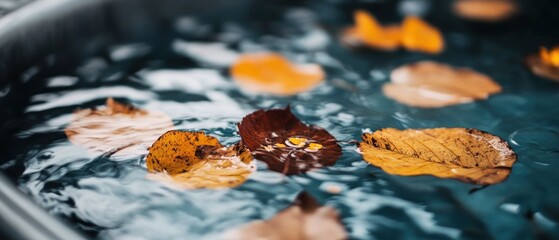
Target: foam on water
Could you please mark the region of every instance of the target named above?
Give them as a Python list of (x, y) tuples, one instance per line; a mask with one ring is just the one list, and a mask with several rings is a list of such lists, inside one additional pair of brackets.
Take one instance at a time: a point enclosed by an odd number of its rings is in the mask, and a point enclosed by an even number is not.
[(58, 93), (51, 93), (39, 94), (32, 97), (30, 106), (26, 110), (26, 112), (35, 112), (48, 110), (56, 108), (73, 106), (77, 106), (91, 101), (110, 97), (123, 98), (129, 99), (133, 101), (147, 101), (154, 98), (155, 94), (153, 92), (134, 89), (126, 86), (115, 86), (113, 87), (102, 87), (91, 89), (69, 91)]
[(226, 44), (222, 43), (206, 43), (188, 42), (180, 40), (175, 40), (172, 45), (174, 50), (178, 54), (183, 55), (194, 59), (198, 61), (202, 64), (206, 64), (210, 66), (219, 67), (227, 67), (234, 63), (239, 56), (239, 53), (230, 49), (228, 49)]

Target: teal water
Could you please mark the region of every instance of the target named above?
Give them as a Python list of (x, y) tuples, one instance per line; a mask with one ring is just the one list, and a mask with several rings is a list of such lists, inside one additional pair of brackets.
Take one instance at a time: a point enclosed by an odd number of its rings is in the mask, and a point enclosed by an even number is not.
[[(49, 212), (74, 224), (93, 238), (102, 239), (216, 239), (220, 232), (255, 219), (268, 218), (289, 205), (300, 191), (308, 191), (322, 203), (336, 207), (341, 213), (343, 223), (353, 239), (559, 239), (559, 174), (559, 89), (559, 85), (534, 76), (521, 64), (524, 54), (539, 47), (538, 38), (527, 35), (512, 39), (500, 34), (471, 34), (466, 31), (444, 31), (448, 47), (442, 55), (434, 56), (400, 51), (393, 53), (349, 51), (338, 44), (336, 28), (320, 21), (323, 17), (312, 9), (284, 9), (268, 24), (227, 23), (212, 26), (189, 16), (176, 20), (173, 30), (160, 37), (158, 42), (112, 42), (71, 68), (60, 68), (56, 62), (63, 62), (63, 55), (52, 57), (51, 66), (39, 74), (29, 71), (28, 75), (46, 82), (45, 88), (32, 97), (23, 117), (24, 129), (13, 137), (15, 143), (1, 169), (21, 173), (16, 176), (19, 187)], [(145, 178), (145, 156), (118, 158), (91, 155), (84, 148), (69, 143), (63, 131), (75, 109), (102, 105), (109, 95), (144, 109), (162, 111), (172, 117), (177, 129), (205, 131), (225, 144), (238, 142), (236, 124), (245, 115), (258, 109), (291, 106), (294, 113), (306, 123), (324, 127), (339, 140), (343, 148), (343, 156), (333, 166), (290, 177), (266, 170), (264, 163), (258, 163), (258, 171), (241, 187), (224, 190), (178, 190)], [(362, 133), (387, 127), (406, 128), (457, 127), (477, 128), (497, 135), (508, 141), (519, 157), (509, 178), (503, 183), (486, 187), (427, 176), (409, 177), (393, 176), (365, 163), (350, 140), (359, 140)], [(404, 106), (384, 97), (380, 88), (388, 79), (391, 70), (399, 65), (429, 59), (472, 68), (489, 75), (503, 87), (503, 92), (483, 101), (436, 109), (421, 109)], [(240, 91), (227, 75), (227, 66), (239, 53), (257, 50), (278, 51), (295, 61), (321, 64), (328, 73), (328, 81), (312, 91), (288, 98), (252, 95)], [(327, 190), (333, 187), (341, 189), (338, 194)]]

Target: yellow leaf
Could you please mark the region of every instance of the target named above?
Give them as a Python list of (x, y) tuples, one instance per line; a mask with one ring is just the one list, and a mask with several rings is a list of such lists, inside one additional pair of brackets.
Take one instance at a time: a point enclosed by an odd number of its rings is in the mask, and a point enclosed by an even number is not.
[(79, 110), (74, 113), (73, 120), (65, 129), (65, 134), (72, 143), (86, 147), (95, 154), (114, 152), (113, 156), (119, 156), (142, 155), (147, 151), (147, 146), (157, 139), (161, 134), (173, 128), (173, 123), (171, 118), (162, 112), (141, 110), (129, 105), (116, 102), (112, 98), (108, 98), (104, 107)]
[(365, 160), (391, 174), (408, 176), (419, 175), (431, 175), (443, 178), (451, 178), (473, 183), (485, 185), (499, 183), (506, 179), (510, 172), (512, 166), (517, 159), (516, 155), (505, 141), (498, 137), (476, 129), (454, 128), (417, 129), (400, 130), (391, 128), (385, 128), (372, 133), (365, 133), (359, 147)]
[(215, 137), (209, 136), (202, 132), (186, 132), (173, 130), (162, 135), (152, 146), (146, 159), (147, 168), (150, 173), (154, 173), (150, 178), (172, 183), (177, 186), (190, 189), (197, 188), (219, 188), (234, 187), (243, 183), (254, 170), (255, 167), (252, 162), (252, 156), (248, 150), (240, 143), (227, 147), (222, 146)]

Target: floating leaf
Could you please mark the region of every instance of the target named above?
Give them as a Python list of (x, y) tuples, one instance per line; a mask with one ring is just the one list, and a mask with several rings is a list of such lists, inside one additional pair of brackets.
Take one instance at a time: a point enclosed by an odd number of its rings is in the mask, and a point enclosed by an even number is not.
[(453, 7), (455, 13), (462, 18), (479, 21), (494, 22), (501, 21), (506, 19), (513, 15), (517, 10), (516, 3), (512, 0), (456, 0)]
[(246, 239), (275, 239), (304, 240), (314, 240), (318, 239), (325, 240), (336, 240), (347, 239), (347, 234), (339, 219), (339, 215), (334, 208), (326, 206), (321, 206), (309, 194), (303, 193), (299, 195), (296, 203), (292, 206), (280, 212), (269, 220), (260, 220), (249, 223), (237, 229), (228, 231), (223, 235), (223, 239), (229, 240)]
[(467, 182), (484, 185), (499, 183), (506, 179), (510, 173), (512, 166), (517, 159), (516, 155), (506, 142), (502, 139), (489, 133), (474, 129), (456, 128), (416, 129), (401, 130), (390, 128), (379, 130), (373, 133), (365, 133), (359, 147), (365, 160), (391, 174), (408, 176), (419, 175), (431, 175), (443, 178), (452, 178)]
[(240, 56), (231, 68), (231, 74), (237, 84), (244, 89), (250, 92), (257, 93), (262, 93), (283, 96), (293, 95), (311, 90), (324, 81), (325, 73), (319, 65), (313, 64), (298, 65), (292, 63), (287, 59), (281, 55), (274, 53), (251, 53)]
[(215, 137), (209, 136), (202, 132), (187, 132), (174, 130), (167, 132), (154, 142), (150, 149), (146, 159), (147, 170), (152, 173), (161, 173), (150, 177), (160, 180), (169, 181), (185, 188), (217, 188), (234, 187), (243, 183), (254, 170), (254, 166), (252, 163), (252, 157), (249, 151), (240, 143), (227, 148), (221, 145)]
[(486, 99), (491, 95), (501, 91), (501, 87), (488, 76), (466, 68), (456, 68), (449, 65), (428, 61), (424, 61), (402, 66), (394, 70), (391, 74), (391, 83), (388, 83), (383, 86), (383, 91), (386, 96), (406, 105), (418, 107), (440, 107), (471, 102), (477, 99)]
[(341, 154), (341, 148), (337, 143), (335, 138), (325, 130), (319, 127), (306, 125), (299, 120), (291, 111), (289, 107), (281, 109), (260, 110), (245, 116), (238, 125), (240, 135), (244, 144), (252, 153), (255, 158), (266, 162), (271, 170), (287, 174), (296, 174), (305, 172), (311, 169), (334, 164)]
[(549, 49), (542, 47), (540, 50), (539, 54), (535, 54), (529, 55), (526, 59), (526, 63), (530, 68), (533, 73), (541, 77), (542, 77), (559, 82), (559, 46)]
[(546, 64), (554, 67), (558, 67), (559, 69), (559, 46), (558, 46), (548, 50), (547, 48), (543, 47), (540, 49), (540, 59)]
[(395, 50), (400, 46), (400, 28), (396, 26), (383, 27), (374, 17), (374, 16), (362, 10), (359, 10), (354, 13), (355, 26), (347, 29), (342, 36), (342, 40), (350, 46), (357, 46), (363, 44), (377, 49), (390, 51)]
[(423, 52), (433, 54), (440, 53), (444, 48), (444, 40), (442, 35), (438, 29), (432, 26), (426, 22), (417, 17), (413, 16), (409, 16), (405, 18), (402, 24), (402, 37), (401, 41), (404, 47), (409, 50)]
[(147, 111), (136, 108), (130, 105), (119, 103), (108, 97), (105, 107), (79, 110), (74, 113), (74, 117), (70, 124), (65, 128), (65, 134), (72, 143), (86, 147), (95, 154), (114, 152), (113, 156), (124, 156), (145, 154), (149, 145), (160, 135), (173, 127), (172, 119), (163, 113), (155, 111)]
[(342, 35), (342, 41), (346, 44), (353, 47), (364, 45), (381, 50), (391, 51), (396, 49), (401, 46), (409, 50), (415, 51), (419, 51), (433, 54), (441, 52), (444, 48), (444, 40), (442, 35), (438, 29), (430, 25), (419, 18), (414, 16), (407, 17), (403, 22), (401, 27), (396, 25), (383, 26), (377, 21), (373, 15), (361, 10), (357, 10), (354, 15), (355, 26), (345, 30)]

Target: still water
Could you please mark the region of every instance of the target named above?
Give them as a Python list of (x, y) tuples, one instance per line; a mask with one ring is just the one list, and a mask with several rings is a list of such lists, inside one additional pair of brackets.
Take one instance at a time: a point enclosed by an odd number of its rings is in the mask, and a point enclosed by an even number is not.
[[(444, 32), (448, 47), (443, 55), (433, 56), (402, 51), (387, 53), (371, 51), (350, 51), (339, 44), (336, 31), (322, 26), (316, 13), (308, 9), (292, 8), (284, 10), (278, 20), (265, 27), (233, 22), (211, 25), (188, 16), (176, 20), (172, 29), (155, 44), (150, 42), (112, 42), (94, 55), (82, 60), (76, 68), (41, 75), (46, 87), (33, 96), (24, 116), (25, 129), (14, 136), (20, 144), (12, 146), (13, 157), (0, 167), (8, 172), (18, 161), (23, 163), (23, 171), (17, 180), (20, 188), (49, 212), (74, 224), (95, 239), (216, 239), (221, 232), (252, 220), (268, 218), (289, 205), (300, 191), (308, 191), (323, 204), (334, 206), (340, 211), (343, 223), (352, 239), (512, 239), (559, 238), (559, 116), (559, 85), (534, 76), (522, 66), (522, 56), (531, 44), (524, 42), (513, 43), (498, 37), (471, 36), (462, 32)], [(143, 109), (162, 111), (172, 118), (177, 129), (206, 132), (228, 145), (239, 141), (236, 125), (243, 116), (256, 110), (291, 105), (293, 112), (306, 123), (325, 128), (340, 141), (344, 153), (335, 165), (289, 177), (267, 170), (265, 164), (258, 162), (258, 169), (246, 183), (237, 188), (222, 190), (179, 190), (146, 178), (145, 156), (113, 157), (92, 154), (82, 147), (70, 143), (62, 130), (71, 121), (74, 110), (103, 105), (107, 97), (131, 103)], [(429, 176), (405, 177), (389, 175), (363, 161), (351, 140), (359, 140), (362, 133), (386, 127), (407, 128), (462, 127), (477, 128), (497, 135), (508, 141), (519, 157), (509, 178), (501, 184), (484, 187)], [(422, 109), (404, 106), (384, 97), (380, 88), (388, 79), (391, 70), (403, 64), (426, 59), (441, 61), (458, 66), (470, 67), (492, 77), (503, 86), (503, 92), (483, 101), (436, 109)], [(327, 81), (312, 91), (288, 98), (253, 95), (243, 92), (230, 80), (227, 69), (240, 53), (252, 51), (277, 51), (295, 61), (321, 64), (328, 73)], [(327, 191), (333, 188), (340, 192)]]

